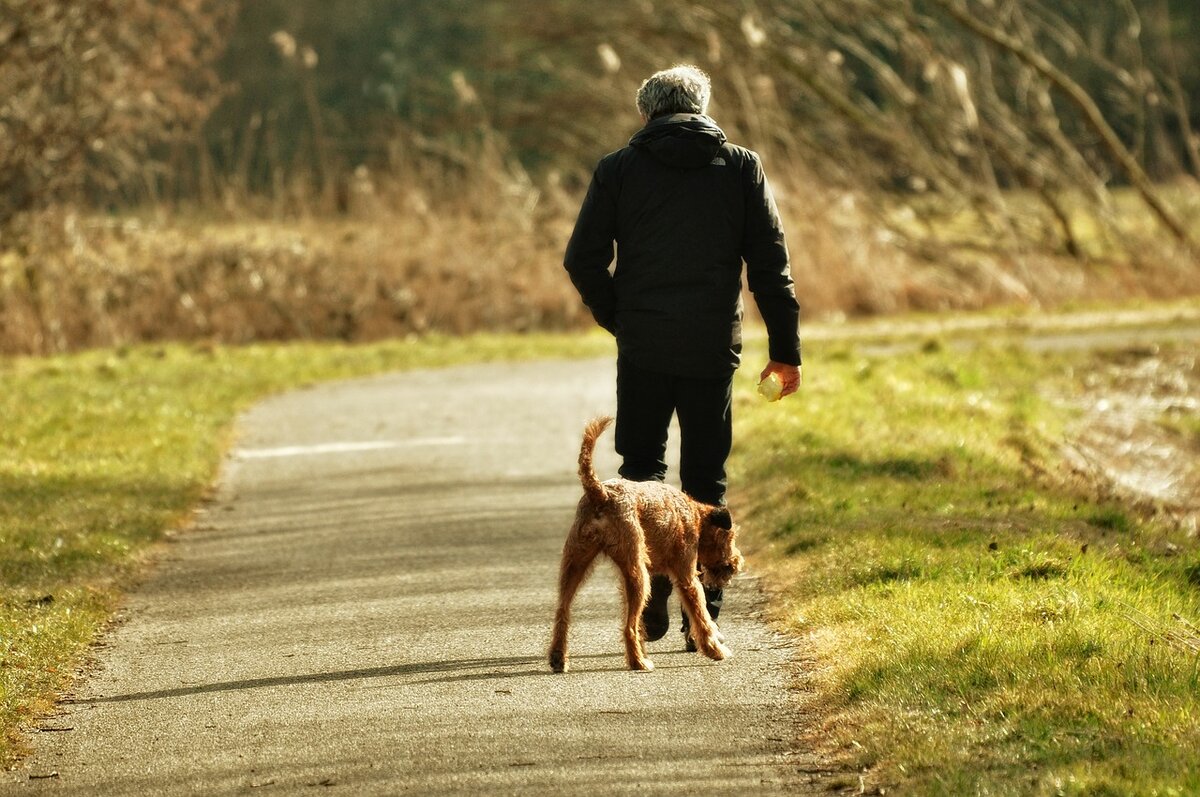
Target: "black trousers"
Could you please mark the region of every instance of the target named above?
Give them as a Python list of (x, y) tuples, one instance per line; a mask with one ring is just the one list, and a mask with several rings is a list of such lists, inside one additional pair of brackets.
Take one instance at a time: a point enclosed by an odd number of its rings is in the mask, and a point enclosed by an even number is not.
[[(727, 480), (725, 466), (732, 443), (732, 371), (727, 377), (709, 378), (681, 377), (642, 369), (618, 357), (617, 385), (616, 451), (624, 460), (619, 472), (622, 477), (634, 481), (664, 481), (667, 469), (665, 456), (668, 428), (672, 415), (678, 416), (680, 428), (680, 477), (682, 490), (696, 500), (713, 505), (724, 505)], [(666, 602), (672, 591), (671, 580), (663, 574), (651, 577), (651, 594), (643, 616), (643, 624), (650, 642), (661, 638), (669, 628)], [(723, 590), (704, 588), (706, 607), (714, 621), (721, 611)], [(688, 634), (688, 619), (684, 613), (681, 631)]]
[(725, 467), (732, 443), (732, 375), (716, 378), (675, 376), (642, 369), (618, 357), (617, 378), (616, 450), (623, 460), (619, 473), (624, 478), (634, 481), (664, 481), (667, 469), (665, 455), (669, 424), (673, 414), (678, 417), (681, 437), (680, 452), (680, 477), (682, 490), (696, 500), (713, 505), (724, 505), (727, 481)]

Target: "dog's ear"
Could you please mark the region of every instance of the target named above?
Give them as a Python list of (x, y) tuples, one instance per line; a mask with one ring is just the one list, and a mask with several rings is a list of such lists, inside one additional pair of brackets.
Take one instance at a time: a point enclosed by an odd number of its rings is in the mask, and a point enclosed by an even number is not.
[(708, 518), (710, 523), (715, 527), (727, 530), (732, 529), (733, 523), (731, 515), (727, 507), (715, 507), (710, 513)]

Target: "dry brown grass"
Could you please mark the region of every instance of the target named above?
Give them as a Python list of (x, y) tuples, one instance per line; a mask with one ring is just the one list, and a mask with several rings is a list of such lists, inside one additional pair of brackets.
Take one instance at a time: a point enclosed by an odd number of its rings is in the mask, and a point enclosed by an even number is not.
[(0, 286), (0, 351), (11, 353), (55, 351), (165, 339), (241, 342), (298, 338), (368, 340), (434, 331), (460, 333), (484, 330), (560, 329), (581, 324), (584, 312), (556, 263), (563, 232), (554, 225), (535, 231), (505, 234), (494, 220), (398, 211), (372, 218), (281, 221), (250, 219), (41, 217), (26, 254), (4, 253)]
[[(239, 342), (301, 338), (363, 340), (437, 332), (556, 330), (586, 326), (591, 322), (560, 265), (580, 197), (551, 183), (539, 189), (520, 174), (496, 174), (450, 200), (396, 185), (379, 188), (363, 173), (349, 187), (345, 214), (305, 212), (303, 201), (285, 209), (227, 199), (219, 209), (159, 210), (113, 216), (56, 211), (25, 218), (13, 245), (0, 242), (0, 353), (44, 353), (165, 339)], [(1163, 252), (1141, 263), (1082, 261), (1038, 253), (1017, 257), (932, 242), (916, 246), (875, 223), (851, 196), (820, 190), (780, 169), (774, 179), (789, 235), (798, 293), (807, 316), (855, 315), (1023, 304), (1171, 296), (1200, 292), (1200, 269), (1190, 260)]]
[[(1020, 240), (1015, 244), (998, 231), (984, 229), (970, 212), (949, 208), (913, 210), (916, 200), (902, 195), (884, 199), (887, 208), (869, 207), (860, 195), (820, 189), (807, 180), (776, 181), (776, 191), (787, 226), (794, 278), (803, 308), (809, 314), (863, 316), (915, 311), (972, 310), (1011, 305), (1053, 308), (1076, 302), (1109, 302), (1143, 298), (1171, 298), (1200, 293), (1200, 266), (1193, 257), (1164, 238), (1143, 209), (1131, 200), (1123, 210), (1125, 239), (1119, 248), (1080, 212), (1075, 225), (1089, 233), (1085, 255), (1079, 259), (1060, 251), (1040, 227), (1041, 218), (1014, 207)], [(1175, 205), (1200, 230), (1200, 191), (1190, 184), (1171, 192)], [(1136, 252), (1131, 256), (1119, 252), (1121, 246)]]

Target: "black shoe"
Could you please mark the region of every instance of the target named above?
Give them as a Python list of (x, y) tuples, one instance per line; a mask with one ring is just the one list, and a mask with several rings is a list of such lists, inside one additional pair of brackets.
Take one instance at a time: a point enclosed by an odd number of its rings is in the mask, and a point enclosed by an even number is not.
[(672, 591), (672, 584), (668, 576), (654, 574), (651, 578), (650, 595), (647, 603), (642, 613), (642, 622), (646, 641), (656, 641), (662, 638), (669, 629), (669, 615), (667, 609), (667, 601)]

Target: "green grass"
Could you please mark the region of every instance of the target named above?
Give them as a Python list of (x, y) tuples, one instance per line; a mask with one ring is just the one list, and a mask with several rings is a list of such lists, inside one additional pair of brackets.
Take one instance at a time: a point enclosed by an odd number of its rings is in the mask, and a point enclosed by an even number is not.
[(817, 659), (812, 677), (825, 718), (811, 737), (852, 768), (869, 768), (868, 782), (908, 794), (1200, 794), (1200, 658), (1186, 643), (1200, 640), (1172, 615), (1200, 624), (1200, 556), (1195, 542), (1119, 504), (1095, 501), (1061, 475), (1056, 447), (1072, 415), (1046, 397), (1079, 389), (1076, 380), (1102, 361), (1088, 353), (1037, 355), (1016, 348), (925, 346), (912, 353), (862, 357), (848, 343), (807, 351), (806, 384), (797, 398), (765, 405), (743, 384), (737, 398), (738, 433), (730, 474), (752, 550), (770, 573), (781, 622), (811, 642)]
[(502, 337), (436, 338), (353, 347), (328, 344), (261, 345), (242, 348), (170, 346), (108, 350), (54, 358), (0, 359), (0, 604), (0, 767), (11, 763), (22, 750), (18, 729), (52, 707), (53, 695), (70, 680), (86, 648), (107, 621), (119, 597), (163, 533), (182, 524), (212, 482), (236, 412), (266, 394), (320, 380), (416, 367), (506, 359), (610, 353), (612, 340), (602, 336), (513, 336)]

